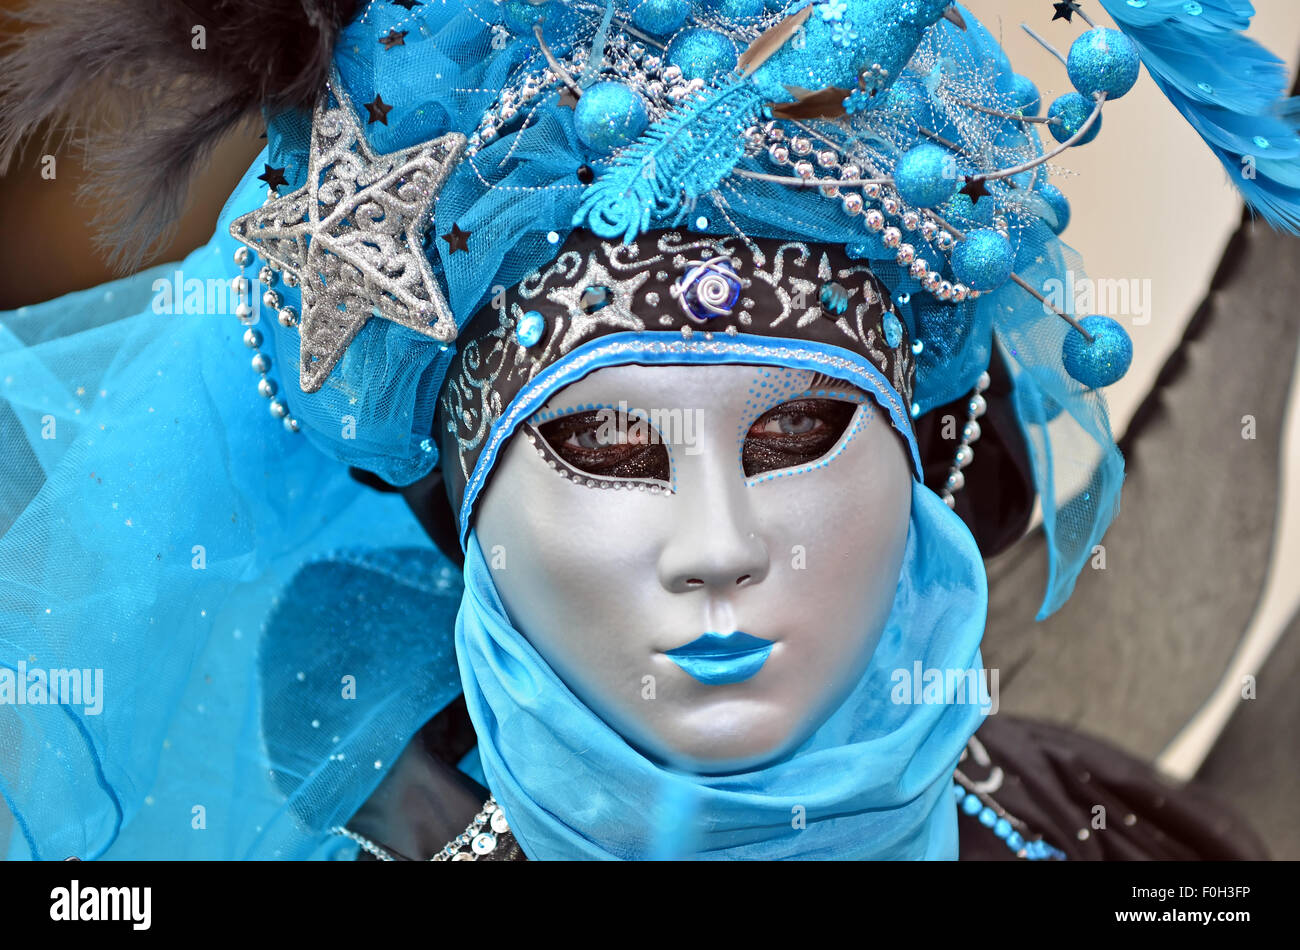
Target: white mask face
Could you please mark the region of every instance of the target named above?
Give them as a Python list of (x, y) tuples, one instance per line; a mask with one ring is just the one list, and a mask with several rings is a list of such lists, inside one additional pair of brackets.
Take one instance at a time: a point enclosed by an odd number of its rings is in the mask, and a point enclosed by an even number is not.
[(505, 448), (477, 506), (476, 534), (508, 616), (576, 696), (640, 751), (667, 766), (698, 772), (728, 772), (756, 767), (790, 754), (837, 708), (864, 673), (892, 608), (910, 523), (911, 475), (906, 446), (872, 398), (853, 386), (802, 370), (746, 365), (655, 366), (627, 365), (599, 369), (561, 390)]

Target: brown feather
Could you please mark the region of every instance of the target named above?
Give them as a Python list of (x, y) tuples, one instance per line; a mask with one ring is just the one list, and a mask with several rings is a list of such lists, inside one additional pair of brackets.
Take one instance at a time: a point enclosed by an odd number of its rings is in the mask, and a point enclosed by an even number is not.
[(813, 9), (809, 6), (785, 18), (761, 34), (741, 55), (738, 60), (738, 68), (742, 69), (745, 75), (750, 75), (780, 49), (806, 21)]
[[(136, 266), (172, 229), (184, 206), (190, 180), (225, 136), (243, 122), (287, 109), (311, 107), (327, 77), (338, 32), (360, 7), (357, 0), (30, 0), (11, 17), (13, 29), (0, 51), (0, 174), (23, 148), (41, 144), (75, 148), (84, 153), (89, 174), (88, 197), (107, 199), (107, 218), (96, 221), (102, 243), (121, 270)], [(194, 33), (202, 25), (207, 46), (195, 50)]]
[(830, 87), (815, 93), (808, 93), (793, 103), (772, 103), (770, 108), (774, 118), (789, 119), (819, 119), (840, 117), (847, 114), (842, 101), (850, 94), (849, 90), (836, 87)]

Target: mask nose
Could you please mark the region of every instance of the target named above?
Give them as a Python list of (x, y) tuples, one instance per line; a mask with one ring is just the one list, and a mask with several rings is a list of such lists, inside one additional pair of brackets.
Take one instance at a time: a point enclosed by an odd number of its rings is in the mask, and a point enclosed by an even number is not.
[(669, 536), (661, 551), (658, 566), (659, 579), (665, 589), (677, 593), (706, 588), (721, 594), (761, 582), (770, 570), (770, 557), (751, 504), (753, 493), (744, 483), (741, 473), (721, 471), (709, 464), (698, 470), (679, 471), (678, 491), (670, 518)]

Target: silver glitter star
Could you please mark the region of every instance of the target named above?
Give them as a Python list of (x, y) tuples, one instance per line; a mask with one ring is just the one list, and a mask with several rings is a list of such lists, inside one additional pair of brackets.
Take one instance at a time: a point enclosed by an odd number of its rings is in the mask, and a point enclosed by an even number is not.
[(272, 197), (258, 210), (233, 220), (230, 233), (274, 266), (297, 276), (302, 293), (300, 387), (305, 393), (318, 391), (361, 328), (373, 316), (386, 319), (443, 342), (454, 340), (457, 327), (422, 246), (437, 197), (466, 144), (465, 136), (455, 132), (389, 155), (376, 155), (369, 145), (337, 73), (318, 101), (313, 118), (308, 174), (305, 186), (281, 197)]

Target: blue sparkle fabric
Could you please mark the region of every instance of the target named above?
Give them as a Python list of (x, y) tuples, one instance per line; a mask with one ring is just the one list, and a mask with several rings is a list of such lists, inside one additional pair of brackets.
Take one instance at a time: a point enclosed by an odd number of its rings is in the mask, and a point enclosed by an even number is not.
[(957, 859), (957, 810), (951, 793), (952, 773), (964, 746), (984, 718), (978, 697), (935, 703), (895, 702), (896, 670), (982, 671), (979, 649), (988, 602), (983, 564), (967, 527), (931, 491), (914, 482), (909, 536), (893, 609), (866, 673), (844, 703), (789, 757), (764, 768), (722, 776), (694, 776), (664, 769), (633, 748), (572, 694), (507, 617), (473, 532), (466, 551), (465, 596), (456, 621), (456, 644), (467, 705), (479, 739), (479, 757), (486, 779), (526, 855), (542, 859)]

